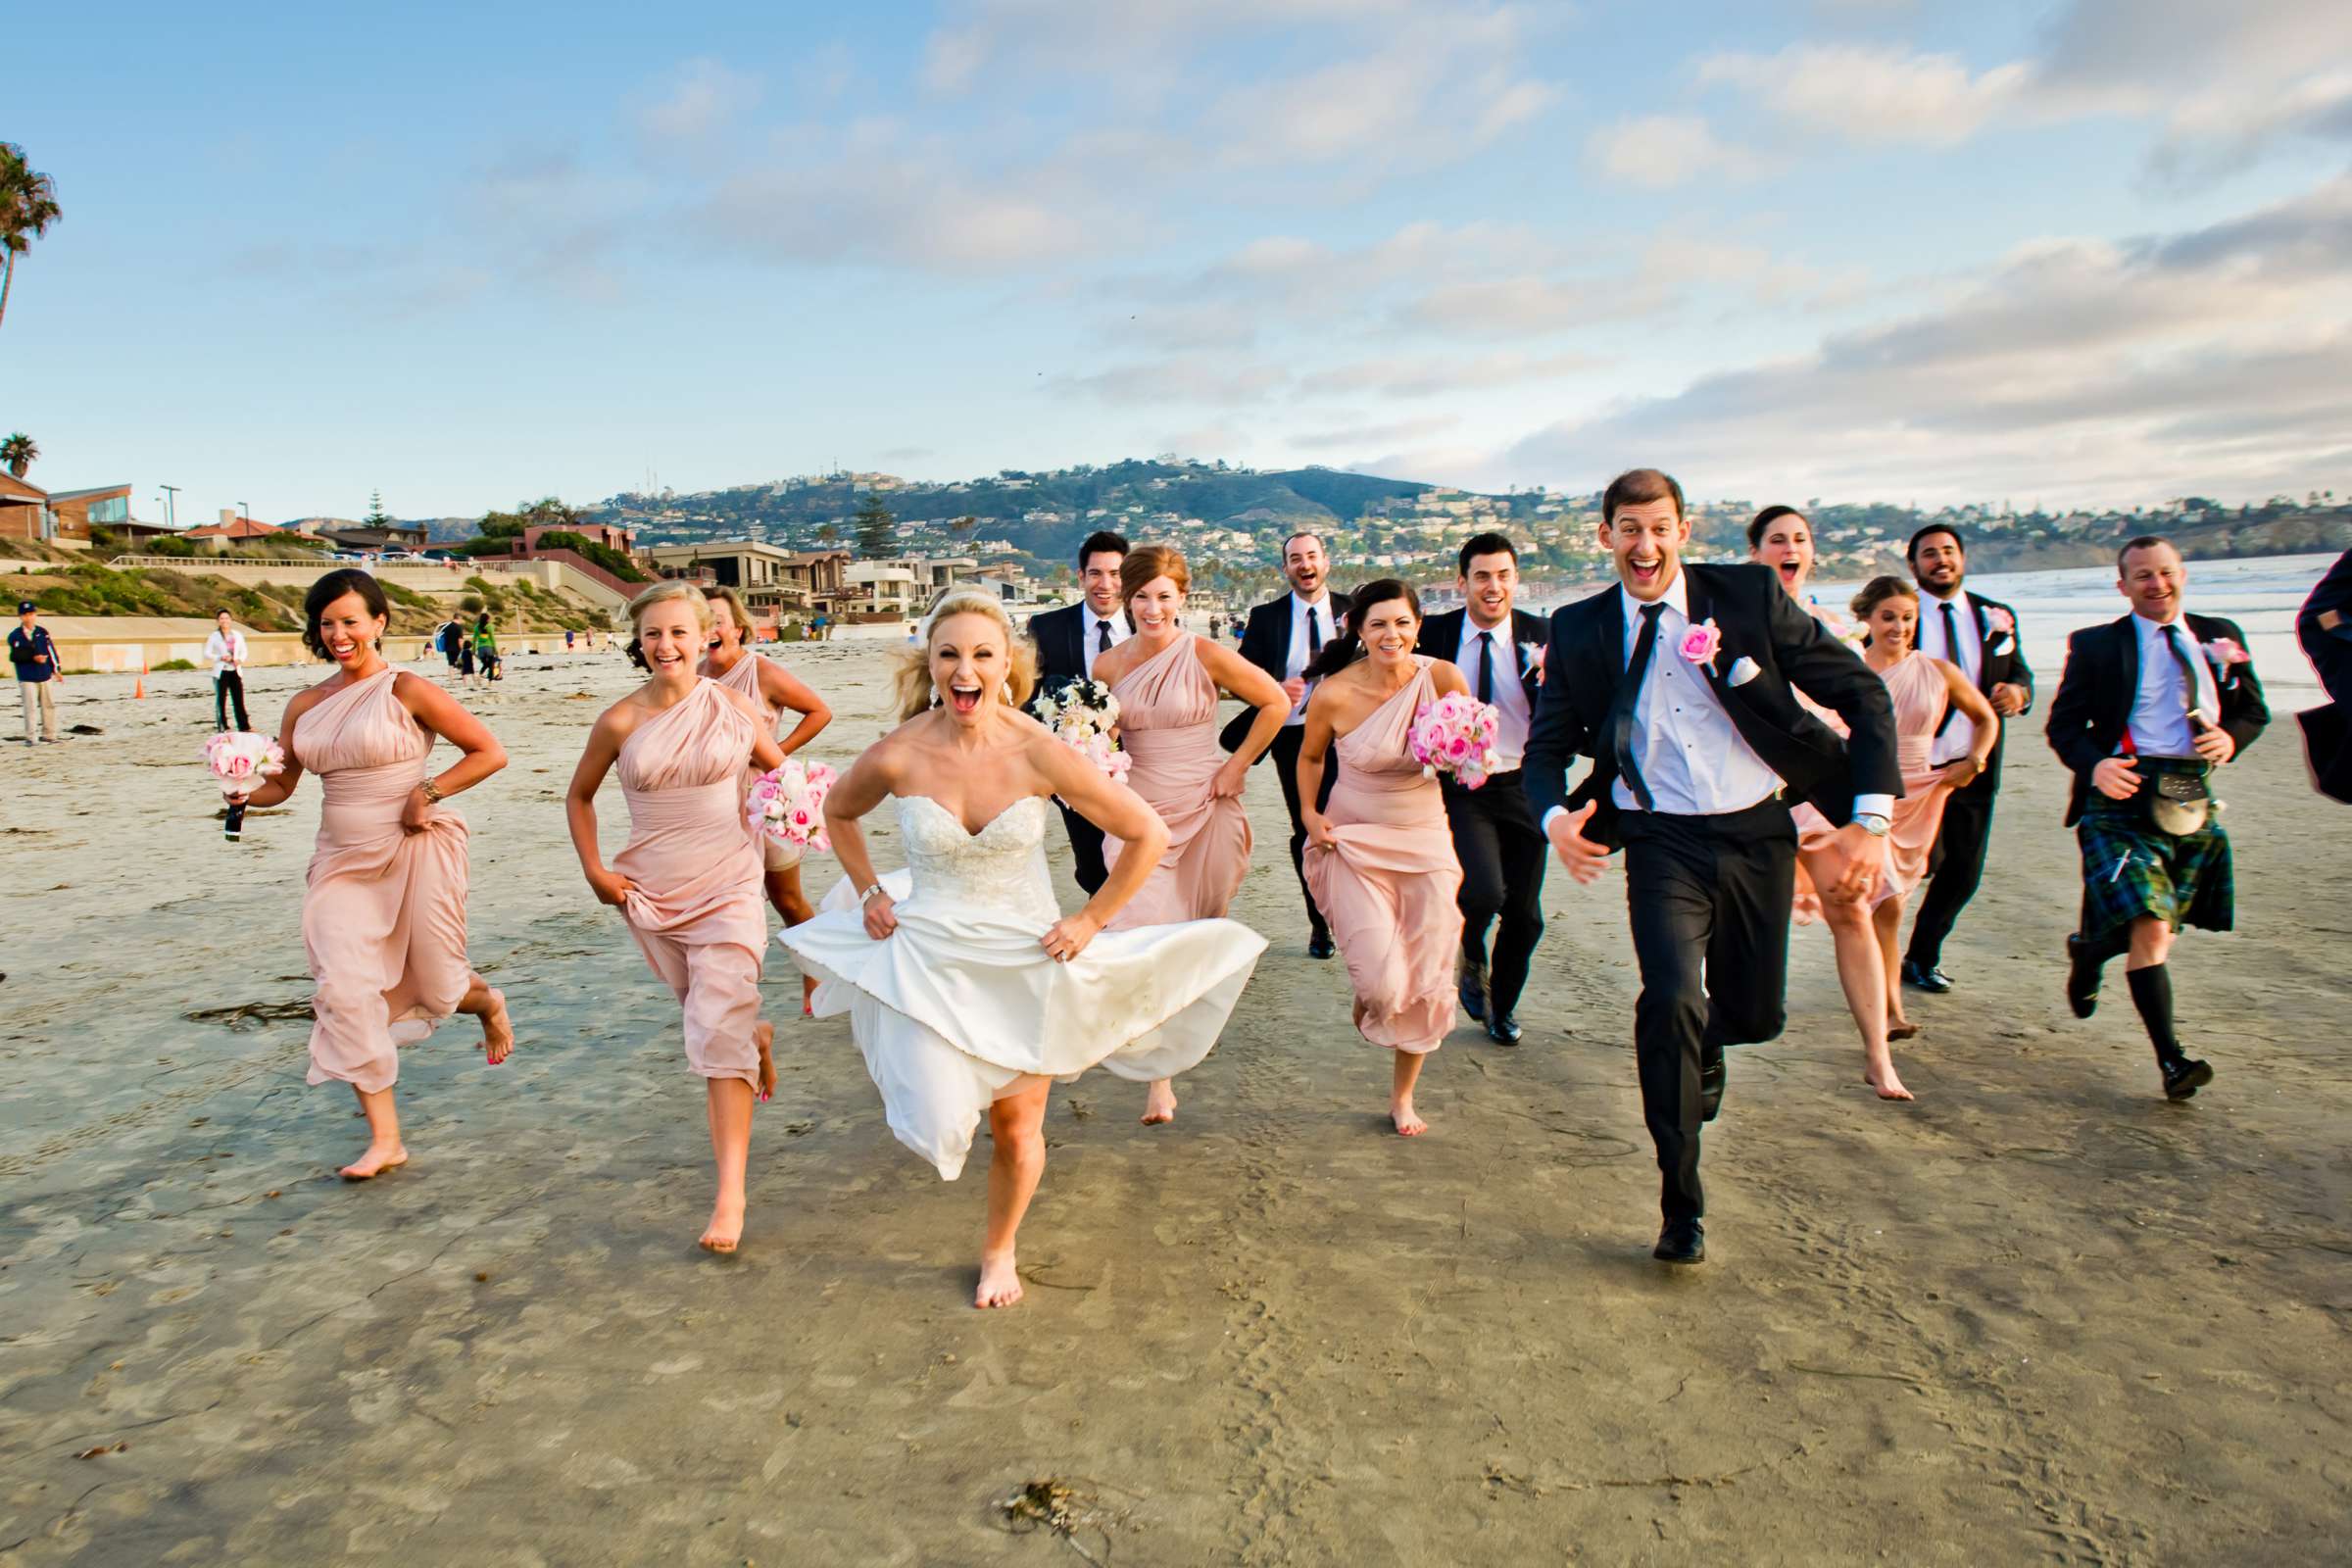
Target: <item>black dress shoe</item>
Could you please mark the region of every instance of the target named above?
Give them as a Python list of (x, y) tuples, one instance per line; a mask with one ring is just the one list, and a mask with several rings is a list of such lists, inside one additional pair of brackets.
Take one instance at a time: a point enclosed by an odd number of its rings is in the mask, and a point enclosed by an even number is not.
[(2069, 957), (2069, 973), (2067, 981), (2067, 999), (2077, 1018), (2088, 1018), (2095, 1012), (2100, 990), (2103, 961), (2093, 956), (2087, 947), (2074, 934), (2066, 939)]
[(1484, 1020), (1487, 1016), (1486, 973), (1482, 967), (1466, 967), (1460, 975), (1457, 991), (1461, 1011), (1473, 1020)]
[(1702, 1057), (1699, 1076), (1702, 1101), (1702, 1121), (1711, 1122), (1718, 1116), (1728, 1080), (1728, 1070), (1725, 1057), (1720, 1048), (1716, 1048), (1711, 1055)]
[(1954, 981), (1937, 965), (1922, 966), (1905, 957), (1901, 966), (1901, 977), (1903, 981), (1917, 989), (1934, 994), (1943, 994), (1954, 990)]
[(1522, 1028), (1508, 1012), (1496, 1011), (1486, 1020), (1486, 1032), (1490, 1040), (1500, 1046), (1515, 1047), (1520, 1043), (1523, 1033)]
[(2183, 1054), (2160, 1062), (2167, 1100), (2178, 1102), (2193, 1098), (2199, 1088), (2212, 1082), (2214, 1074), (2210, 1064), (2202, 1059), (2190, 1058)]
[(1311, 935), (1306, 952), (1310, 959), (1327, 960), (1335, 956), (1336, 949), (1332, 938), (1328, 932), (1318, 932)]
[(1705, 1259), (1704, 1225), (1698, 1218), (1667, 1219), (1653, 1252), (1653, 1258), (1670, 1264), (1689, 1265), (1700, 1263)]

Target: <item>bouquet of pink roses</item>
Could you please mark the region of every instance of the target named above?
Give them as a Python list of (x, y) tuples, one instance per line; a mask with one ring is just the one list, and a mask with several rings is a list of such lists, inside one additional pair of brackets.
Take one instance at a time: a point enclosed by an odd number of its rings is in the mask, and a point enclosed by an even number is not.
[(203, 756), (227, 805), (224, 836), (232, 840), (240, 838), (245, 807), (242, 798), (250, 794), (264, 778), (282, 772), (285, 762), (283, 748), (274, 739), (248, 731), (220, 731), (209, 737), (203, 747)]
[(823, 853), (830, 848), (822, 817), (823, 804), (838, 775), (822, 762), (807, 762), (788, 757), (780, 766), (760, 775), (753, 783), (746, 804), (746, 818), (753, 831), (785, 846)]
[(1106, 684), (1096, 680), (1078, 680), (1065, 685), (1059, 692), (1041, 697), (1036, 706), (1039, 715), (1064, 744), (1069, 745), (1113, 781), (1122, 781), (1131, 767), (1131, 758), (1120, 749), (1114, 731), (1121, 708)]
[(1464, 694), (1448, 694), (1420, 709), (1408, 733), (1408, 752), (1423, 767), (1426, 774), (1450, 773), (1465, 790), (1482, 788), (1500, 759), (1495, 749), (1500, 730), (1498, 710)]

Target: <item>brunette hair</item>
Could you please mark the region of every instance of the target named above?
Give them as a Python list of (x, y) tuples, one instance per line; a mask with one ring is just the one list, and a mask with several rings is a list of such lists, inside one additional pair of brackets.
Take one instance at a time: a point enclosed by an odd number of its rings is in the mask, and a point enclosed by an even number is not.
[(1099, 530), (1088, 535), (1079, 547), (1076, 558), (1076, 564), (1080, 570), (1084, 570), (1089, 560), (1096, 554), (1111, 553), (1124, 557), (1130, 552), (1130, 544), (1124, 536), (1108, 530)]
[(731, 587), (719, 586), (703, 590), (705, 599), (712, 606), (723, 602), (730, 610), (733, 621), (739, 629), (744, 646), (751, 647), (756, 631), (756, 624), (748, 609), (740, 597)]
[(1906, 547), (1906, 560), (1915, 563), (1918, 549), (1923, 541), (1937, 534), (1948, 535), (1965, 556), (1966, 548), (1965, 538), (1957, 528), (1947, 523), (1933, 522), (1919, 528), (1910, 537)]
[(1394, 601), (1403, 601), (1418, 621), (1422, 616), (1422, 607), (1414, 588), (1400, 579), (1385, 578), (1365, 584), (1348, 595), (1348, 606), (1341, 634), (1324, 644), (1321, 654), (1306, 672), (1309, 678), (1323, 678), (1336, 673), (1365, 656), (1358, 626), (1375, 607)]
[(1602, 496), (1601, 515), (1604, 525), (1612, 525), (1619, 508), (1672, 498), (1678, 521), (1686, 515), (1684, 492), (1678, 481), (1660, 469), (1644, 467), (1627, 470), (1611, 481)]
[(380, 584), (368, 572), (355, 568), (339, 568), (326, 573), (314, 582), (304, 597), (306, 623), (303, 635), (304, 646), (319, 660), (331, 660), (320, 629), (323, 613), (327, 607), (346, 594), (358, 594), (370, 614), (389, 622), (390, 606)]
[(1461, 546), (1457, 556), (1458, 575), (1466, 578), (1472, 561), (1481, 556), (1499, 554), (1509, 555), (1515, 565), (1518, 560), (1516, 547), (1508, 537), (1498, 532), (1475, 533)]
[(1746, 532), (1751, 551), (1760, 548), (1763, 535), (1772, 524), (1786, 517), (1793, 516), (1806, 523), (1809, 531), (1809, 518), (1800, 510), (1790, 506), (1775, 504), (1760, 511), (1747, 526)]
[(1189, 594), (1191, 581), (1188, 564), (1181, 552), (1172, 546), (1161, 544), (1152, 544), (1139, 547), (1125, 557), (1121, 569), (1121, 603), (1128, 601), (1152, 581), (1162, 576), (1170, 578), (1181, 592)]
[(1892, 598), (1903, 597), (1918, 601), (1919, 591), (1909, 580), (1889, 574), (1882, 574), (1869, 580), (1850, 602), (1851, 612), (1858, 618), (1867, 619), (1880, 605)]
[(2169, 538), (2153, 535), (2140, 535), (2126, 541), (2119, 551), (2117, 558), (2119, 576), (2126, 570), (2129, 555), (2136, 550), (2158, 547), (2177, 548)]
[(1036, 652), (1030, 639), (1018, 634), (997, 594), (966, 585), (948, 589), (935, 601), (920, 625), (917, 646), (899, 651), (893, 677), (901, 723), (915, 719), (934, 706), (938, 698), (928, 665), (937, 627), (947, 619), (959, 614), (976, 614), (994, 620), (1004, 636), (1007, 654), (1007, 670), (999, 694), (1004, 705), (1017, 710), (1026, 703), (1036, 683)]

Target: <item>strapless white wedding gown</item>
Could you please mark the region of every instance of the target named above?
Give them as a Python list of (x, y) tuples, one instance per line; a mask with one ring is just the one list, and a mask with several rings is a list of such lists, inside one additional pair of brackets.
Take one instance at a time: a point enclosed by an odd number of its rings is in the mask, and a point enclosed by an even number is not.
[(951, 1180), (956, 1179), (988, 1105), (1022, 1074), (1071, 1079), (1096, 1065), (1140, 1083), (1174, 1076), (1197, 1064), (1211, 1051), (1266, 944), (1255, 931), (1228, 919), (1209, 919), (1098, 934), (1080, 956), (1063, 964), (1045, 954), (1039, 939), (1060, 916), (1043, 849), (1048, 810), (1042, 796), (1016, 801), (974, 835), (938, 802), (916, 795), (896, 801), (909, 867), (883, 877), (899, 923), (890, 939), (867, 938), (855, 892), (846, 879), (827, 896), (814, 918), (776, 935), (804, 971), (820, 981), (811, 1003), (818, 1017), (847, 1012), (895, 1135)]

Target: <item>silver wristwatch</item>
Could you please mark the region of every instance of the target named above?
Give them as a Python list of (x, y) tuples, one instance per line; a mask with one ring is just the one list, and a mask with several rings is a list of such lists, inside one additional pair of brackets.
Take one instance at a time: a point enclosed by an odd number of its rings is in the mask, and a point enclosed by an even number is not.
[(882, 884), (876, 883), (863, 890), (858, 896), (858, 902), (861, 906), (869, 901), (872, 897), (885, 891)]
[(1873, 812), (1854, 814), (1853, 821), (1874, 837), (1886, 837), (1889, 830), (1890, 822), (1887, 816)]

